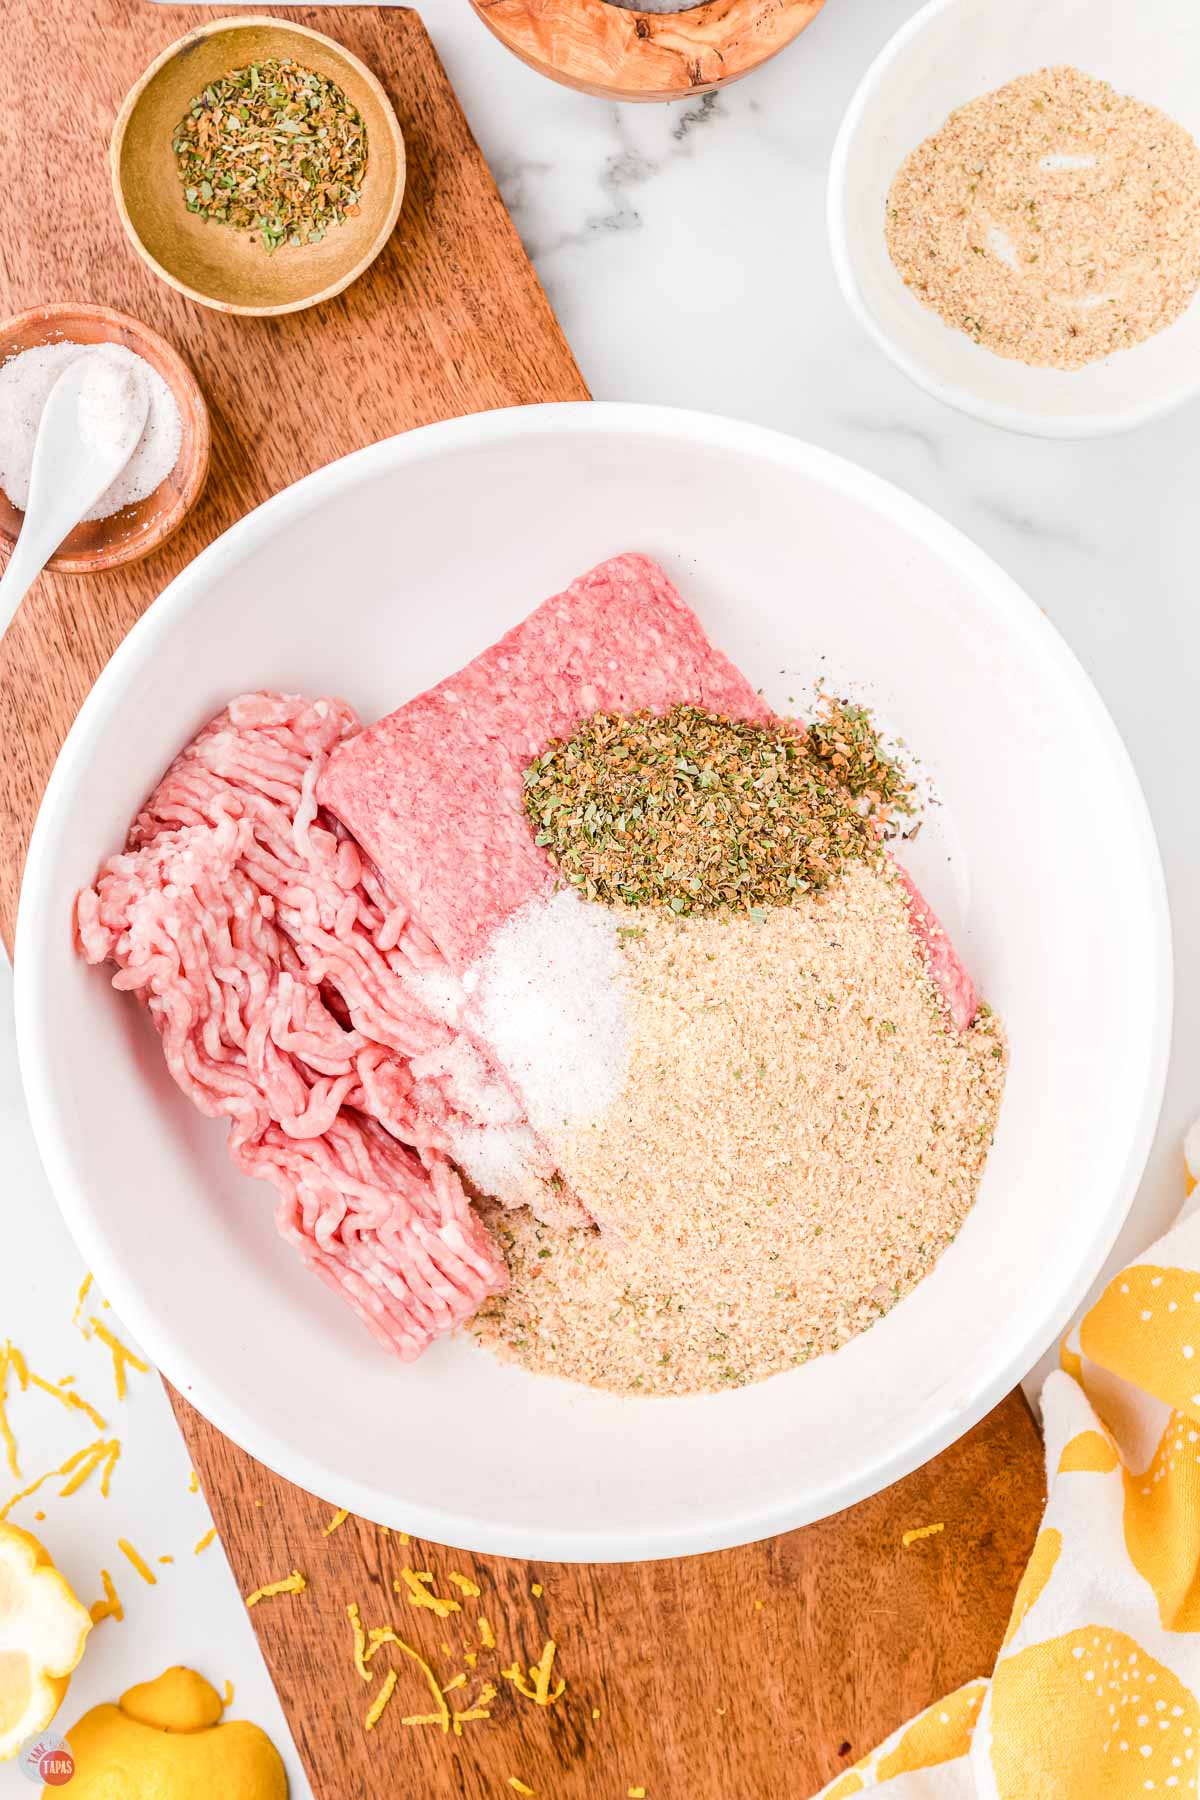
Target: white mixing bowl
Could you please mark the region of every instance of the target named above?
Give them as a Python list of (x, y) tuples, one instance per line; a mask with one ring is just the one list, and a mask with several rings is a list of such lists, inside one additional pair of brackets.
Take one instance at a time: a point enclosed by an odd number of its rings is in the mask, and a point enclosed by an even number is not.
[(849, 305), (876, 343), (912, 380), (938, 398), (995, 425), (1035, 435), (1080, 439), (1125, 430), (1164, 414), (1200, 391), (1200, 301), (1164, 332), (1075, 372), (1036, 368), (998, 356), (947, 325), (907, 289), (891, 261), (884, 237), (885, 199), (899, 164), (959, 106), (1024, 74), (1058, 64), (1071, 64), (1138, 99), (1158, 106), (1200, 138), (1200, 7), (1173, 0), (1137, 0), (1136, 5), (1095, 0), (931, 0), (892, 37), (864, 76), (846, 111), (833, 152), (828, 185), (828, 226), (835, 269)]
[[(30, 851), (16, 944), (20, 1057), (41, 1154), (70, 1226), (113, 1304), (172, 1381), (225, 1433), (287, 1478), (375, 1520), (478, 1551), (562, 1559), (632, 1559), (723, 1548), (812, 1520), (888, 1484), (945, 1446), (1005, 1394), (1068, 1318), (1113, 1242), (1143, 1165), (1160, 1101), (1169, 1029), (1169, 930), (1157, 848), (1130, 762), (1094, 690), (1040, 611), (976, 548), (906, 495), (815, 447), (735, 422), (652, 408), (593, 404), (500, 412), (439, 425), (379, 444), (315, 474), (245, 518), (178, 577), (132, 631), (89, 696), (52, 775)], [(851, 676), (933, 773), (943, 797), (907, 860), (1012, 1033), (1012, 1067), (997, 1140), (976, 1209), (932, 1274), (882, 1322), (835, 1355), (739, 1391), (679, 1400), (617, 1398), (502, 1366), (468, 1339), (440, 1344), (413, 1367), (391, 1360), (273, 1232), (273, 1191), (236, 1175), (225, 1156), (223, 1126), (200, 1117), (170, 1083), (146, 1018), (72, 953), (70, 907), (175, 752), (233, 693), (261, 686), (343, 695), (374, 717), (455, 668), (583, 569), (626, 548), (658, 556), (718, 642), (781, 708), (819, 675), (835, 690)]]

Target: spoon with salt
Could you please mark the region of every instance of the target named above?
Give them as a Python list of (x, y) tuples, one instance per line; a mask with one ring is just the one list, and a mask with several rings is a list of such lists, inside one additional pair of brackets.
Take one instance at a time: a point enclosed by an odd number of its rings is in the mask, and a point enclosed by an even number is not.
[(0, 583), (0, 634), (2, 638), (26, 592), (66, 536), (110, 487), (132, 456), (145, 426), (149, 403), (149, 392), (133, 371), (95, 358), (84, 356), (70, 363), (51, 389), (39, 422), (31, 466), (29, 492), (22, 528)]

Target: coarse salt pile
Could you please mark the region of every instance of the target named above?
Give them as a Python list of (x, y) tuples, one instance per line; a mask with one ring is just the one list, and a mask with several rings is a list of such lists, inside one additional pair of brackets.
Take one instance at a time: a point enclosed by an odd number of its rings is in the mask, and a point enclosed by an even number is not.
[(486, 1305), (474, 1327), (488, 1347), (530, 1368), (621, 1391), (678, 1394), (745, 1384), (832, 1350), (880, 1317), (933, 1266), (973, 1203), (995, 1127), (1004, 1080), (1005, 1044), (998, 1020), (984, 1007), (967, 1031), (956, 1030), (911, 929), (907, 888), (889, 865), (851, 867), (819, 895), (752, 915), (677, 918), (661, 908), (622, 912), (629, 1040), (627, 1074), (616, 1102), (595, 1123), (544, 1133), (568, 1185), (584, 1199), (600, 1230), (554, 1231), (526, 1212), (493, 1217), (510, 1265), (510, 1289)]
[(68, 366), (82, 359), (95, 364), (98, 378), (81, 397), (81, 427), (101, 438), (122, 435), (122, 392), (131, 383), (146, 392), (148, 403), (146, 422), (128, 463), (105, 493), (84, 516), (87, 521), (104, 519), (151, 494), (174, 468), (180, 454), (182, 427), (178, 405), (166, 380), (143, 358), (119, 344), (81, 345), (70, 341), (26, 349), (0, 366), (0, 486), (16, 508), (26, 509), (34, 449), (41, 417), (52, 388)]
[(628, 1052), (619, 927), (610, 909), (588, 905), (568, 888), (528, 902), (498, 931), (476, 971), (479, 1029), (522, 1097), (530, 1123), (542, 1134), (588, 1124), (603, 1116), (617, 1098), (626, 1076)]

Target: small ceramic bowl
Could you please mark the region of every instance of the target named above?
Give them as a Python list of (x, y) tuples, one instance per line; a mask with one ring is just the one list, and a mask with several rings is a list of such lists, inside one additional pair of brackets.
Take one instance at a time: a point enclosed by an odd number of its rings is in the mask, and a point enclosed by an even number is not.
[[(141, 356), (168, 383), (179, 408), (182, 430), (180, 453), (174, 468), (151, 494), (106, 519), (78, 523), (46, 566), (62, 573), (91, 573), (141, 559), (159, 546), (176, 530), (202, 491), (208, 470), (210, 450), (209, 418), (203, 395), (190, 369), (167, 342), (136, 319), (103, 306), (58, 304), (34, 308), (0, 323), (0, 363), (28, 349), (66, 341), (89, 345), (115, 342)], [(11, 549), (25, 517), (0, 489), (0, 542)]]
[(1041, 437), (1082, 438), (1123, 431), (1162, 415), (1200, 392), (1200, 302), (1174, 323), (1142, 343), (1076, 370), (1039, 369), (997, 355), (946, 324), (907, 289), (891, 261), (883, 234), (887, 193), (901, 161), (961, 105), (1026, 73), (1065, 63), (1110, 83), (1117, 91), (1157, 106), (1200, 139), (1200, 9), (1170, 0), (1144, 0), (1122, 7), (1055, 0), (932, 0), (897, 32), (865, 74), (847, 109), (832, 156), (828, 190), (828, 225), (835, 268), (847, 302), (875, 342), (911, 379), (935, 397), (993, 424)]
[[(334, 40), (304, 26), (263, 17), (221, 19), (197, 28), (164, 51), (129, 92), (114, 125), (110, 153), (113, 188), (121, 221), (138, 254), (156, 274), (190, 299), (217, 310), (244, 315), (273, 316), (301, 310), (336, 295), (363, 273), (384, 246), (398, 219), (405, 185), (405, 145), (395, 113), (381, 84), (362, 62)], [(367, 128), (368, 165), (358, 214), (335, 227), (318, 243), (284, 246), (269, 255), (253, 233), (205, 220), (187, 209), (173, 151), (174, 130), (198, 93), (233, 69), (283, 56), (334, 81), (357, 109)]]

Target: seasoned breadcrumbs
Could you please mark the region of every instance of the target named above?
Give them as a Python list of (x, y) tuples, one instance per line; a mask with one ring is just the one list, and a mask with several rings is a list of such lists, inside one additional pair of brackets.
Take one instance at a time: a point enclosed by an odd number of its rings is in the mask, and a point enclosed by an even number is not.
[(1004, 1079), (1005, 1043), (999, 1021), (987, 1011), (961, 1036), (950, 1026), (909, 924), (905, 894), (890, 869), (857, 864), (819, 894), (760, 914), (679, 918), (658, 907), (619, 914), (638, 923), (624, 943), (632, 1055), (619, 1100), (598, 1124), (566, 1130), (550, 1142), (565, 1177), (603, 1227), (565, 1232), (547, 1228), (526, 1211), (493, 1215), (511, 1271), (511, 1289), (486, 1305), (473, 1327), (491, 1349), (532, 1369), (619, 1391), (678, 1394), (742, 1385), (835, 1348), (879, 1318), (933, 1266), (973, 1203), (996, 1123)]
[(1200, 284), (1200, 150), (1187, 131), (1163, 112), (1071, 67), (1059, 66), (1022, 77), (959, 108), (903, 162), (887, 198), (886, 234), (890, 255), (907, 286), (946, 321), (999, 355), (1039, 366), (1074, 369), (1142, 341), (1171, 323), (1187, 308)]

